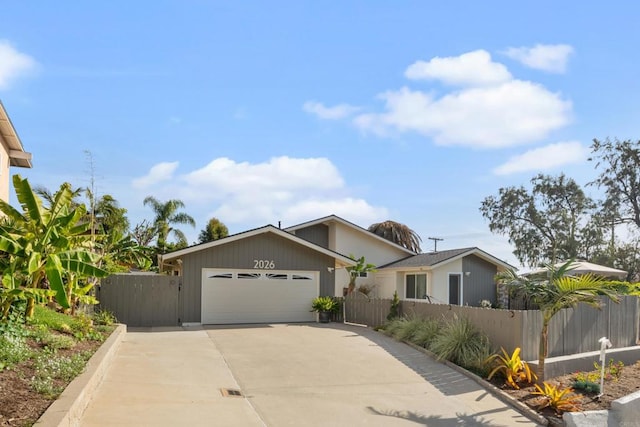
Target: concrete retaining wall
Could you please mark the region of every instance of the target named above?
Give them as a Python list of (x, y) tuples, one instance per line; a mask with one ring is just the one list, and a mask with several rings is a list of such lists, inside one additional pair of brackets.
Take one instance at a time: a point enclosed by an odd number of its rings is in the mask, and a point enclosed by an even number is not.
[(630, 427), (639, 425), (640, 415), (640, 391), (613, 401), (609, 411), (604, 411), (568, 412), (563, 415), (563, 419), (565, 426), (572, 427), (585, 427), (589, 426), (598, 427)]
[[(594, 362), (599, 362), (600, 351), (588, 352), (565, 356), (552, 357), (545, 360), (545, 378), (550, 378), (560, 376), (579, 371), (590, 371), (594, 370)], [(631, 346), (633, 347), (615, 348), (606, 350), (606, 363), (608, 364), (610, 359), (616, 362), (621, 361), (626, 365), (631, 365), (636, 363), (640, 358), (640, 346)], [(532, 370), (537, 371), (538, 360), (526, 362), (530, 365)]]

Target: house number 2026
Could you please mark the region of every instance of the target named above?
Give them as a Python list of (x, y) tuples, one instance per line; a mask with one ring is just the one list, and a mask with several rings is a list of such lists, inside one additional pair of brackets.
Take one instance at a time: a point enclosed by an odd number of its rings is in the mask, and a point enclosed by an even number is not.
[(274, 269), (275, 267), (275, 262), (272, 260), (259, 260), (255, 259), (254, 262), (254, 269)]

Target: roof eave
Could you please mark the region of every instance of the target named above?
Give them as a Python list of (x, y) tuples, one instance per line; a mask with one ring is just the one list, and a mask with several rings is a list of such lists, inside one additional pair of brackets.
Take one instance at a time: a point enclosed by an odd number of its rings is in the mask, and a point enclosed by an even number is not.
[(32, 154), (25, 151), (21, 141), (1, 101), (0, 102), (0, 140), (6, 147), (9, 154), (10, 164), (12, 166), (27, 168), (32, 168)]
[(216, 246), (220, 246), (235, 241), (270, 232), (305, 246), (329, 256), (335, 259), (338, 266), (351, 266), (356, 264), (356, 261), (346, 256), (322, 247), (276, 227), (272, 225), (269, 225), (252, 230), (203, 244), (194, 246), (169, 253), (161, 256), (162, 261), (166, 261), (179, 258), (188, 254), (208, 249)]

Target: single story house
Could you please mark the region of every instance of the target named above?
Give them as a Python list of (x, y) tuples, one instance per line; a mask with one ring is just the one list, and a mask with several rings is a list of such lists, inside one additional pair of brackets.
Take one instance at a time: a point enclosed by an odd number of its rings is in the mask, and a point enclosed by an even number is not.
[(220, 324), (313, 321), (316, 314), (309, 312), (312, 299), (318, 296), (342, 296), (350, 278), (346, 267), (356, 265), (352, 257), (364, 256), (367, 262), (377, 266), (377, 270), (357, 279), (356, 285), (367, 285), (376, 297), (391, 298), (396, 291), (401, 299), (414, 300), (427, 299), (439, 303), (478, 305), (483, 298), (495, 302), (496, 292), (494, 277), (496, 272), (513, 267), (478, 248), (456, 249), (427, 254), (417, 254), (337, 216), (332, 215), (283, 229), (269, 225), (210, 242), (193, 246), (162, 255), (159, 260), (161, 269), (173, 271), (182, 277), (180, 308), (182, 323)]

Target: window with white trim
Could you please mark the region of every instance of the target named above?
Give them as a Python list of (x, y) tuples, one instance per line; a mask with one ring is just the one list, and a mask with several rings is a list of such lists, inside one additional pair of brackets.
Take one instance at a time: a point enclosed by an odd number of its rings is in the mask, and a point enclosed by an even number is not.
[(405, 279), (405, 299), (428, 299), (427, 274), (425, 273), (420, 273), (416, 274), (406, 274)]

